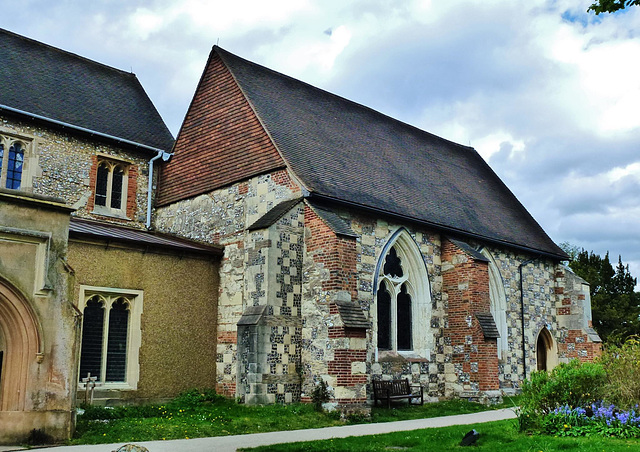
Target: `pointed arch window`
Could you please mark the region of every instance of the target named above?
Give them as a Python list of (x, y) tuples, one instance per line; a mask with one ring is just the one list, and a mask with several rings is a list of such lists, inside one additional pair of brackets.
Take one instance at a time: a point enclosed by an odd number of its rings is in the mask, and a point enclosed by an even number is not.
[(130, 293), (107, 292), (96, 293), (92, 290), (84, 290), (84, 302), (81, 306), (83, 314), (79, 377), (80, 382), (89, 373), (108, 386), (122, 386), (135, 387), (138, 375), (138, 363), (137, 356), (140, 343), (140, 321), (142, 305), (141, 292), (137, 291)]
[(424, 262), (418, 246), (406, 230), (400, 229), (391, 239), (384, 249), (379, 261), (375, 284), (376, 288), (377, 344), (378, 352), (396, 352), (412, 354), (422, 357), (428, 357), (433, 340), (433, 335), (430, 329), (431, 301), (428, 276)]

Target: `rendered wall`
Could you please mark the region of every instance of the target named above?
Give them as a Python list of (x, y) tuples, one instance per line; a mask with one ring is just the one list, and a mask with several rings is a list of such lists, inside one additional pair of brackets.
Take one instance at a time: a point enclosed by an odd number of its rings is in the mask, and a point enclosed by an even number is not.
[(143, 310), (141, 324), (141, 344), (139, 356), (140, 373), (136, 391), (123, 391), (121, 396), (128, 399), (164, 398), (173, 396), (188, 389), (214, 387), (216, 378), (215, 369), (216, 327), (218, 292), (218, 263), (210, 257), (198, 257), (119, 247), (113, 244), (107, 247), (104, 243), (89, 244), (73, 240), (69, 244), (69, 263), (75, 272), (75, 284), (73, 290), (73, 301), (77, 304), (81, 285), (113, 288), (143, 290)]

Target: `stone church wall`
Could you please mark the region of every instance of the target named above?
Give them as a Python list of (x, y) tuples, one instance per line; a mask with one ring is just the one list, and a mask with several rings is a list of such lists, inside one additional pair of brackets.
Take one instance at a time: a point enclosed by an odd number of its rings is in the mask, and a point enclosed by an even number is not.
[[(267, 254), (271, 262), (287, 259), (295, 261), (300, 258), (296, 249), (302, 236), (294, 231), (297, 219), (289, 218), (276, 229), (247, 231), (248, 227), (279, 203), (300, 196), (300, 188), (285, 170), (279, 170), (263, 175), (157, 209), (155, 219), (156, 228), (161, 231), (178, 235), (194, 240), (225, 245), (224, 257), (221, 264), (218, 315), (217, 352), (212, 358), (217, 362), (217, 389), (220, 393), (235, 397), (237, 392), (237, 369), (238, 365), (237, 346), (237, 325), (247, 307), (263, 303), (271, 307), (267, 314), (293, 318), (299, 315), (295, 281), (298, 275), (291, 275), (293, 267), (297, 273), (299, 264), (289, 265), (289, 274), (275, 271), (267, 272)], [(290, 374), (292, 362), (283, 356), (300, 353), (295, 347), (288, 347), (285, 354), (284, 347), (290, 340), (293, 345), (300, 333), (290, 325), (271, 325), (276, 346), (268, 370), (276, 375)], [(299, 390), (281, 383), (268, 382), (268, 393), (279, 399), (299, 397)]]
[(72, 271), (65, 263), (67, 252), (67, 235), (71, 210), (62, 204), (59, 199), (40, 197), (0, 189), (0, 323), (0, 425), (0, 444), (14, 444), (25, 443), (31, 429), (39, 429), (56, 440), (67, 440), (73, 432), (74, 414), (77, 340), (77, 314), (69, 300), (68, 290), (72, 279)]
[[(92, 138), (86, 139), (46, 127), (20, 121), (13, 118), (0, 116), (0, 134), (4, 133), (27, 141), (31, 143), (25, 158), (24, 171), (30, 176), (28, 181), (21, 189), (35, 194), (58, 197), (76, 210), (73, 215), (84, 218), (92, 218), (114, 223), (123, 223), (131, 227), (143, 227), (146, 221), (148, 178), (148, 163), (153, 154), (149, 152), (142, 153), (100, 142)], [(127, 205), (127, 211), (130, 221), (93, 213), (93, 196), (98, 155), (123, 161), (129, 163), (129, 180)]]
[[(591, 358), (597, 351), (582, 326), (584, 290), (561, 271), (561, 266), (544, 258), (471, 241), (468, 245), (489, 255), (498, 272), (506, 307), (506, 348), (498, 358), (495, 339), (486, 339), (473, 315), (454, 316), (452, 295), (469, 301), (470, 313), (490, 310), (487, 262), (477, 266), (464, 251), (443, 252), (448, 239), (435, 231), (382, 219), (354, 211), (340, 210), (336, 212), (356, 236), (338, 236), (308, 203), (301, 202), (270, 226), (249, 231), (250, 226), (280, 202), (300, 197), (301, 191), (286, 170), (279, 170), (156, 210), (157, 229), (196, 240), (224, 244), (225, 253), (221, 268), (216, 361), (218, 392), (256, 403), (310, 401), (313, 389), (321, 378), (328, 383), (337, 405), (364, 404), (371, 395), (370, 379), (406, 378), (422, 385), (430, 398), (460, 395), (474, 399), (495, 395), (497, 390), (516, 391), (526, 375), (537, 369), (537, 340), (543, 328), (553, 337), (552, 362), (560, 362), (581, 354)], [(428, 278), (430, 297), (429, 318), (419, 325), (429, 346), (424, 356), (376, 351), (377, 333), (374, 292), (377, 264), (388, 241), (403, 227), (420, 252)], [(369, 329), (346, 329), (336, 304), (357, 301), (370, 325)], [(524, 346), (526, 356), (523, 360), (522, 311), (520, 301), (520, 266), (523, 262)], [(449, 268), (457, 268), (446, 283), (443, 274)], [(562, 303), (571, 303), (571, 314)]]

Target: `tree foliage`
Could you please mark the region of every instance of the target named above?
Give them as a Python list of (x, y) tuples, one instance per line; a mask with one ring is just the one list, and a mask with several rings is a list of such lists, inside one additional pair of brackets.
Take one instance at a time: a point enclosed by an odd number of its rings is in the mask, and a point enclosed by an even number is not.
[(561, 244), (563, 248), (571, 258), (569, 265), (574, 272), (590, 284), (590, 289), (593, 324), (598, 333), (605, 342), (619, 343), (625, 340), (629, 335), (640, 334), (640, 293), (635, 291), (637, 279), (631, 275), (628, 265), (623, 265), (620, 255), (615, 269), (610, 262), (608, 253), (603, 257), (583, 249), (578, 252), (576, 248), (568, 244)]
[(587, 11), (593, 11), (598, 15), (601, 13), (613, 13), (619, 10), (624, 9), (627, 7), (640, 5), (640, 0), (598, 0), (589, 7)]

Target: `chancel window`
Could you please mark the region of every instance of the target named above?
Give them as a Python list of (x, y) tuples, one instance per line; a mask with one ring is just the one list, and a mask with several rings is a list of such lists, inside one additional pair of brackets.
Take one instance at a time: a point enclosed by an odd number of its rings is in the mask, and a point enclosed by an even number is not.
[(408, 288), (408, 275), (403, 271), (401, 260), (397, 255), (395, 247), (391, 247), (384, 264), (377, 295), (378, 329), (378, 348), (384, 350), (412, 350), (412, 342), (411, 295)]
[(80, 382), (90, 374), (100, 382), (108, 384), (136, 384), (132, 379), (137, 381), (137, 353), (140, 341), (140, 335), (141, 293), (129, 293), (105, 292), (97, 293), (87, 290), (84, 294), (82, 333), (79, 376)]
[(94, 198), (94, 209), (96, 213), (111, 214), (122, 216), (126, 216), (126, 208), (128, 177), (128, 164), (121, 162), (106, 160), (99, 160), (96, 174), (96, 180)]
[(430, 330), (430, 316), (431, 306), (428, 276), (424, 262), (418, 246), (406, 230), (401, 229), (393, 236), (380, 259), (376, 281), (377, 347), (379, 352), (400, 352), (419, 357), (428, 357), (434, 334)]

